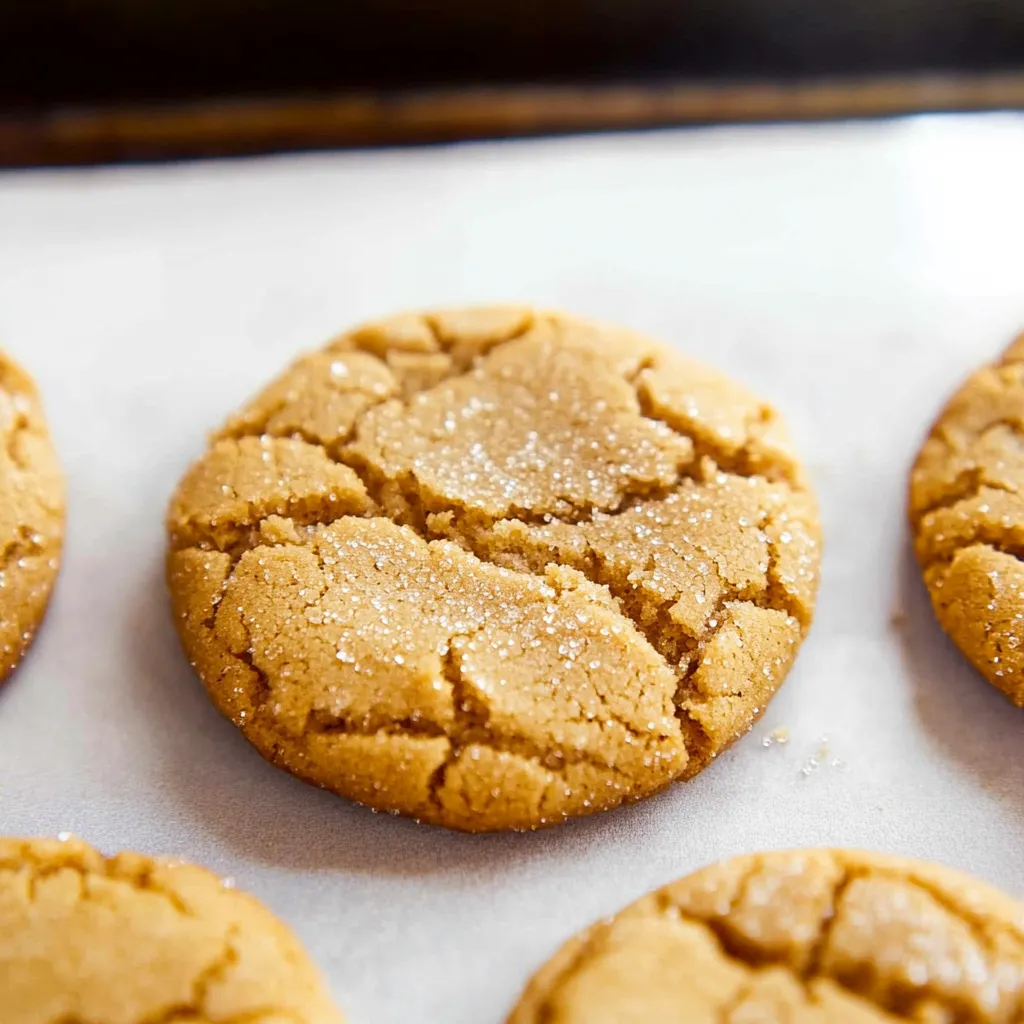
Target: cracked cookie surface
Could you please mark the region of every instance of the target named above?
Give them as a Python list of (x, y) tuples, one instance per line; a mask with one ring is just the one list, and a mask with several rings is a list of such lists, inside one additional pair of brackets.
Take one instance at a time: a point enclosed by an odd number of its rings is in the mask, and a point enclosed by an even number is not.
[(108, 859), (80, 841), (0, 839), (0, 1014), (5, 1024), (344, 1024), (330, 1000), (319, 974), (290, 932), (256, 900), (235, 890), (202, 868), (127, 852)]
[(180, 484), (170, 508), (168, 578), (185, 651), (214, 700), (268, 759), (307, 780), (374, 807), (469, 831), (533, 828), (619, 805), (694, 774), (751, 725), (786, 674), (812, 617), (819, 557), (817, 509), (776, 412), (716, 373), (627, 331), (527, 309), (492, 307), (397, 317), (356, 329), (295, 363), (227, 423)]
[(980, 673), (1019, 706), (1024, 706), (1024, 498), (1024, 334), (1008, 347), (998, 361), (975, 372), (946, 405), (923, 445), (911, 473), (909, 512), (916, 551), (939, 623)]
[(888, 856), (841, 850), (805, 850), (750, 855), (718, 863), (644, 897), (610, 920), (600, 922), (566, 944), (531, 980), (508, 1024), (768, 1024), (879, 1024), (904, 1020), (927, 1024), (1020, 1024), (1024, 1019), (1024, 907), (996, 890), (946, 868)]
[(3, 442), (0, 452), (0, 627), (0, 682), (7, 678), (24, 655), (44, 617), (59, 566), (64, 528), (64, 483), (44, 417), (40, 396), (31, 378), (7, 356), (0, 351), (0, 432)]

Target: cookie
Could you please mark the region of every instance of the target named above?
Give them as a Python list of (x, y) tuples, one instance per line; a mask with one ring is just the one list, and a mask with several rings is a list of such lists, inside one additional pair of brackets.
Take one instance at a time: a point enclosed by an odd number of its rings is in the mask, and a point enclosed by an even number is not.
[(866, 1024), (889, 1021), (1015, 1024), (1024, 1018), (1024, 906), (973, 879), (941, 867), (886, 856), (842, 850), (805, 850), (744, 856), (713, 865), (653, 893), (567, 943), (531, 981), (507, 1024), (685, 1024), (689, 1022), (827, 1024)]
[(294, 364), (226, 424), (182, 481), (170, 506), (168, 576), (184, 649), (215, 701), (265, 757), (302, 778), (381, 810), (470, 831), (536, 828), (643, 797), (697, 772), (753, 723), (786, 674), (812, 618), (819, 556), (817, 508), (777, 413), (722, 376), (627, 331), (522, 308), (479, 308), (399, 317), (355, 329)]
[(916, 552), (938, 621), (977, 670), (1019, 706), (1024, 706), (1024, 507), (1024, 338), (1023, 334), (1010, 345), (996, 363), (981, 368), (966, 381), (940, 414), (920, 452), (911, 473), (909, 511)]
[(292, 935), (266, 908), (201, 868), (126, 852), (107, 859), (80, 841), (0, 839), (0, 1005), (4, 1024), (49, 1024), (60, 1021), (87, 1024), (209, 1024), (232, 1021), (262, 1024), (341, 1024), (342, 1018), (329, 999), (322, 979)]
[(22, 658), (44, 616), (59, 566), (64, 527), (64, 483), (48, 431), (39, 395), (30, 377), (5, 355), (0, 352), (0, 431), (3, 441), (0, 451), (0, 630), (0, 683), (7, 677)]

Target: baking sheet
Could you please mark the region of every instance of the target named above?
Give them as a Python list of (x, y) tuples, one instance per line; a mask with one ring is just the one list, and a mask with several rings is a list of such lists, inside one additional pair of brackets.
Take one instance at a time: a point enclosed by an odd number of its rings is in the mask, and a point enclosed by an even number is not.
[[(577, 928), (707, 861), (754, 849), (830, 843), (889, 850), (950, 863), (1024, 897), (1024, 718), (962, 663), (933, 621), (908, 550), (903, 510), (906, 471), (923, 431), (951, 386), (1023, 327), (1024, 118), (1008, 115), (822, 127), (730, 129), (204, 164), (0, 175), (0, 340), (39, 378), (70, 484), (67, 554), (51, 612), (29, 660), (0, 695), (0, 833), (77, 833), (100, 847), (180, 854), (233, 877), (291, 923), (325, 971), (353, 1024), (498, 1024), (530, 972)], [(374, 814), (295, 781), (264, 763), (209, 703), (178, 650), (162, 585), (163, 509), (178, 476), (222, 417), (295, 354), (354, 321), (409, 306), (519, 299), (621, 321), (713, 362), (778, 404), (787, 416), (821, 497), (826, 547), (817, 621), (789, 679), (754, 732), (695, 781), (631, 808), (536, 834), (469, 837)], [(762, 744), (781, 728), (790, 741)]]

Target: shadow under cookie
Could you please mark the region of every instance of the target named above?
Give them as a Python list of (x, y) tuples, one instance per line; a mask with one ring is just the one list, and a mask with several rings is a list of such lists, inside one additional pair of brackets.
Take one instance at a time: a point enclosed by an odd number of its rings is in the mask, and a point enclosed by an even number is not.
[(1016, 715), (996, 689), (979, 685), (978, 673), (962, 656), (951, 639), (936, 621), (912, 546), (907, 541), (898, 565), (898, 606), (901, 612), (897, 630), (918, 716), (931, 740), (948, 756), (960, 763), (983, 788), (1019, 812), (1024, 814), (1024, 760), (1019, 756), (1024, 740), (1024, 716)]

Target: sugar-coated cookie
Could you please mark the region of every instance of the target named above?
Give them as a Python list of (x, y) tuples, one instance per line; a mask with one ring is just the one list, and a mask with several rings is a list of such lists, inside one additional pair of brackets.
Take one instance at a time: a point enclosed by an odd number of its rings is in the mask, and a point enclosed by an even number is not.
[(972, 374), (941, 412), (920, 452), (911, 473), (909, 510), (916, 551), (938, 621), (977, 670), (1016, 704), (1024, 707), (1024, 506), (1024, 334), (995, 361)]
[(187, 1024), (234, 1022), (249, 1024), (344, 1024), (328, 996), (323, 981), (292, 934), (262, 905), (199, 867), (125, 852), (108, 859), (78, 840), (0, 839), (0, 1019), (5, 1024)]
[(626, 330), (523, 308), (491, 307), (402, 316), (356, 329), (295, 363), (227, 423), (181, 482), (170, 508), (168, 576), (177, 623), (186, 652), (217, 705), (267, 758), (298, 776), (373, 807), (471, 831), (533, 828), (617, 806), (695, 774), (753, 723), (784, 677), (812, 619), (819, 557), (817, 508), (777, 413), (723, 376)]
[(908, 860), (844, 850), (808, 850), (744, 856), (711, 866), (647, 896), (609, 920), (597, 924), (566, 944), (531, 981), (508, 1024), (775, 1024), (880, 1024), (900, 1021), (1017, 1024), (1024, 1009), (1024, 905), (956, 871)]
[(31, 642), (45, 614), (59, 566), (64, 532), (65, 500), (64, 482), (44, 416), (41, 401), (32, 379), (11, 359), (0, 351), (0, 533), (0, 683), (13, 671)]

